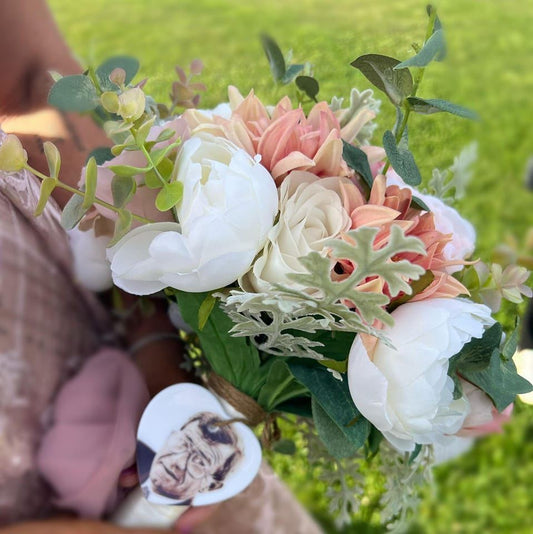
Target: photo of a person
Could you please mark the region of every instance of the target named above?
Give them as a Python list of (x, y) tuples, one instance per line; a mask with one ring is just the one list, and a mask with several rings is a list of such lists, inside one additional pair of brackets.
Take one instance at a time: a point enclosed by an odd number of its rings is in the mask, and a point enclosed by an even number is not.
[(158, 450), (154, 451), (142, 442), (138, 442), (137, 453), (139, 475), (145, 497), (150, 501), (153, 494), (171, 499), (180, 504), (189, 504), (194, 496), (199, 493), (212, 491), (222, 487), (228, 474), (236, 467), (243, 455), (236, 433), (221, 417), (211, 412), (199, 412), (190, 417), (180, 428), (171, 432), (164, 443)]

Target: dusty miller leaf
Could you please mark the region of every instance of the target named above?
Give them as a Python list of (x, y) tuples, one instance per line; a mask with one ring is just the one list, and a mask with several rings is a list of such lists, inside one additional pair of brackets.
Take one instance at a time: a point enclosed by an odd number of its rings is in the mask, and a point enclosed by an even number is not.
[[(361, 292), (356, 286), (371, 276), (380, 275), (388, 285), (392, 295), (396, 295), (401, 291), (410, 294), (412, 289), (406, 280), (416, 280), (425, 273), (424, 269), (405, 260), (391, 261), (398, 254), (404, 252), (425, 254), (424, 246), (418, 238), (405, 236), (401, 227), (393, 225), (388, 245), (379, 250), (374, 250), (373, 243), (378, 230), (374, 228), (364, 227), (346, 233), (348, 242), (337, 239), (328, 242), (333, 257), (350, 260), (356, 267), (349, 277), (341, 281), (332, 281), (331, 276), (331, 260), (314, 251), (299, 260), (308, 272), (304, 274), (291, 274), (290, 278), (306, 291), (277, 284), (270, 293), (251, 293), (235, 290), (220, 295), (223, 307), (234, 323), (231, 333), (236, 336), (249, 336), (259, 349), (270, 354), (325, 359), (316, 349), (324, 344), (298, 335), (294, 331), (313, 333), (322, 330), (367, 333), (387, 341), (383, 333), (370, 326), (377, 319), (391, 326), (393, 320), (384, 308), (390, 301), (385, 294)], [(348, 308), (347, 301), (352, 301), (354, 309)]]

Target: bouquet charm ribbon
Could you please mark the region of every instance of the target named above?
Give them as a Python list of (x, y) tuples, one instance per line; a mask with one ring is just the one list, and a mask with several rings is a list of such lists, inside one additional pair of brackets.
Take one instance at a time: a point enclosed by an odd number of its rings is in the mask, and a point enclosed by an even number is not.
[(125, 527), (169, 527), (190, 506), (210, 505), (231, 498), (245, 489), (255, 477), (261, 465), (261, 445), (250, 427), (265, 421), (265, 427), (272, 427), (272, 421), (268, 414), (252, 399), (235, 388), (224, 379), (216, 375), (210, 375), (207, 384), (215, 394), (203, 387), (195, 384), (184, 383), (171, 386), (162, 391), (152, 399), (142, 416), (137, 433), (137, 466), (140, 484), (125, 500), (113, 515), (112, 522)]

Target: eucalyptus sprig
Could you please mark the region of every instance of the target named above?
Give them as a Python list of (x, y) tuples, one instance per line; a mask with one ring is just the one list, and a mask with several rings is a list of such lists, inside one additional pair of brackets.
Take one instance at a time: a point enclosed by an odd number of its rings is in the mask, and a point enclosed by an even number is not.
[[(407, 184), (417, 187), (421, 182), (422, 178), (413, 156), (408, 147), (408, 121), (413, 112), (425, 115), (441, 112), (447, 112), (464, 118), (475, 119), (476, 114), (465, 108), (441, 99), (427, 99), (416, 96), (421, 85), (427, 66), (433, 61), (442, 61), (446, 53), (446, 46), (443, 29), (435, 7), (430, 5), (426, 9), (429, 18), (423, 46), (413, 45), (416, 55), (404, 61), (378, 54), (368, 54), (359, 57), (350, 64), (356, 68), (377, 88), (386, 94), (396, 109), (396, 122), (392, 130), (388, 130), (384, 133), (383, 142), (387, 157), (382, 173), (386, 173), (391, 165)], [(415, 69), (415, 76), (411, 72), (411, 68)]]

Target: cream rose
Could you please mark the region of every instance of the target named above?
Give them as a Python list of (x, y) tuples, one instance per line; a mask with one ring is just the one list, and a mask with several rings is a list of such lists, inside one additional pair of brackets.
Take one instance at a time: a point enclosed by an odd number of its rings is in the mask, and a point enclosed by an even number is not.
[(202, 134), (191, 138), (184, 143), (178, 157), (176, 179), (184, 185), (183, 198), (176, 211), (179, 223), (158, 223), (145, 225), (130, 232), (109, 251), (114, 283), (126, 291), (135, 294), (149, 294), (168, 287), (190, 292), (203, 292), (223, 287), (235, 281), (249, 269), (256, 254), (263, 248), (267, 235), (273, 224), (278, 205), (277, 192), (273, 179), (266, 169), (244, 151), (224, 139)]
[(468, 399), (464, 397), (453, 400), (454, 382), (448, 375), (449, 359), (460, 351), (463, 346), (473, 338), (480, 338), (487, 327), (494, 323), (488, 307), (463, 299), (437, 298), (404, 304), (393, 312), (394, 326), (385, 328), (384, 332), (395, 348), (391, 348), (379, 340), (372, 355), (368, 354), (359, 336), (355, 340), (350, 351), (348, 367), (348, 383), (354, 403), (363, 415), (380, 430), (391, 444), (401, 451), (412, 451), (417, 444), (445, 443), (446, 436), (454, 434), (461, 428), (470, 410)]
[(272, 283), (281, 283), (287, 285), (295, 285), (287, 278), (288, 274), (306, 272), (299, 259), (313, 251), (322, 252), (328, 239), (337, 237), (340, 233), (349, 229), (351, 221), (342, 204), (341, 198), (338, 192), (340, 178), (325, 178), (319, 179), (312, 173), (301, 171), (294, 171), (285, 178), (279, 189), (280, 219), (268, 234), (267, 242), (262, 252), (253, 265), (252, 270), (240, 280), (241, 286), (248, 291), (267, 291)]

